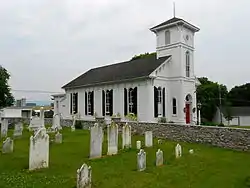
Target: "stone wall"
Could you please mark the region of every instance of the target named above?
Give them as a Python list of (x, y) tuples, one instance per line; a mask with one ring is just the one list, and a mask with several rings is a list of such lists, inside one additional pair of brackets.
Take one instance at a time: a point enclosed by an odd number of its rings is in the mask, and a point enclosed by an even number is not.
[[(145, 131), (153, 131), (153, 135), (154, 137), (166, 139), (174, 141), (180, 141), (192, 143), (198, 143), (207, 144), (219, 147), (233, 149), (237, 150), (250, 151), (250, 129), (235, 128), (221, 127), (197, 126), (177, 125), (169, 124), (147, 123), (139, 122), (141, 123), (130, 122), (132, 129), (132, 134), (144, 135)], [(84, 129), (89, 129), (89, 127), (93, 126), (95, 122), (91, 121), (82, 121)], [(64, 122), (68, 124), (66, 126), (72, 125), (72, 120), (62, 120), (62, 126), (64, 126)], [(118, 122), (120, 132), (121, 128), (124, 124), (124, 122)]]
[[(237, 150), (250, 151), (250, 129), (233, 128), (221, 127), (195, 126), (180, 125), (151, 123), (144, 123), (142, 122), (138, 123), (134, 122), (130, 122), (132, 129), (132, 134), (143, 135), (145, 131), (153, 131), (153, 136), (158, 138), (162, 138), (175, 141), (181, 141), (193, 143), (200, 143), (207, 144), (220, 147), (233, 149)], [(88, 129), (94, 125), (94, 121), (81, 121), (83, 124), (83, 129)], [(72, 120), (62, 119), (60, 124), (67, 127), (71, 126), (73, 122)], [(45, 124), (52, 124), (52, 119), (45, 119)], [(120, 132), (122, 127), (124, 124), (124, 122), (119, 122)], [(25, 119), (26, 123), (29, 124), (29, 119)]]

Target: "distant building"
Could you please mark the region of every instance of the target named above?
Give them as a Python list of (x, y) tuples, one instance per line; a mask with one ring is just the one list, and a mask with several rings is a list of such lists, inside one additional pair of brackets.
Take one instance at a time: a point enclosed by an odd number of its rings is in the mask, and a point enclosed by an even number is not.
[(26, 103), (26, 106), (36, 106), (36, 103)]
[(26, 98), (24, 98), (16, 100), (16, 107), (21, 107), (26, 106)]
[(224, 125), (228, 125), (245, 126), (249, 126), (250, 124), (250, 107), (248, 106), (244, 107), (229, 107), (229, 110), (232, 118), (233, 119), (228, 122), (226, 118), (225, 118), (227, 115), (227, 111), (225, 107), (222, 107), (221, 110), (221, 114), (219, 109), (218, 107), (215, 115), (213, 119), (213, 122), (217, 123), (221, 123), (221, 120)]

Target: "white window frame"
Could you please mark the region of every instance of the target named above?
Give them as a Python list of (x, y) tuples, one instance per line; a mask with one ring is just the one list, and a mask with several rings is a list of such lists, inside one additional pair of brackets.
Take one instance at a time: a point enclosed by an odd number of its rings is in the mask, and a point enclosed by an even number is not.
[(186, 77), (190, 77), (190, 53), (188, 50), (186, 53)]
[(166, 30), (165, 33), (165, 45), (169, 45), (171, 42), (171, 35), (169, 30)]
[(133, 97), (132, 92), (133, 94), (133, 89), (131, 88), (129, 88), (128, 93), (128, 109), (129, 113), (132, 113), (133, 111), (133, 104), (134, 106), (133, 101)]
[(88, 92), (87, 97), (87, 104), (88, 108), (87, 109), (87, 114), (90, 115), (91, 115), (91, 111), (92, 107), (91, 102), (91, 92)]
[(75, 96), (79, 94), (76, 93), (72, 93), (72, 114), (73, 114), (77, 113), (75, 111), (76, 103)]
[(108, 89), (105, 93), (105, 113), (106, 115), (110, 115), (110, 95), (109, 97), (110, 92)]

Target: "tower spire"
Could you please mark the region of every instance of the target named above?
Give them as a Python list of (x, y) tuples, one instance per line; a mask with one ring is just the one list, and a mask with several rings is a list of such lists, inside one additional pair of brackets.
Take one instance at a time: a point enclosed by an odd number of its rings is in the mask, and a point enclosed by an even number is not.
[(175, 2), (173, 2), (173, 17), (175, 17)]

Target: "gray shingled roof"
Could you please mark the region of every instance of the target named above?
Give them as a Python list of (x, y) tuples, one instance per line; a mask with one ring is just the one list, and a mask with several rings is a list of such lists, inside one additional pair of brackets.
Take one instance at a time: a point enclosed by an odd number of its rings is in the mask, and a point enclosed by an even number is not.
[(162, 23), (151, 28), (150, 30), (153, 30), (157, 28), (162, 26), (171, 24), (177, 22), (181, 21), (182, 22), (188, 24), (193, 27), (197, 29), (198, 31), (199, 29), (199, 28), (195, 26), (180, 18), (174, 17), (173, 18), (166, 21)]
[(153, 54), (146, 57), (138, 59), (110, 65), (105, 66), (91, 69), (70, 82), (62, 87), (63, 89), (94, 85), (103, 83), (112, 82), (123, 81), (138, 78), (148, 77), (154, 70), (169, 58), (171, 57), (169, 56), (163, 57), (158, 59), (156, 58), (156, 54)]

